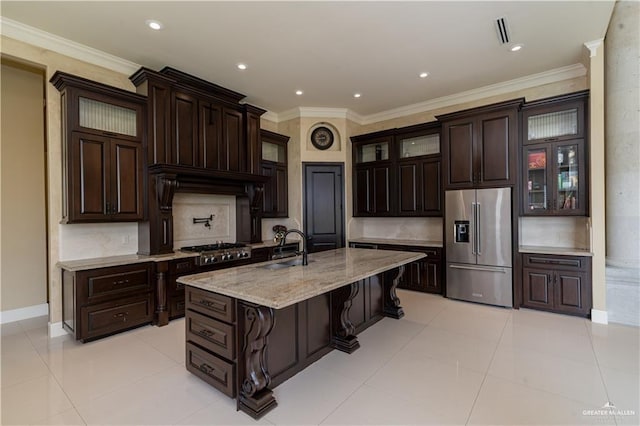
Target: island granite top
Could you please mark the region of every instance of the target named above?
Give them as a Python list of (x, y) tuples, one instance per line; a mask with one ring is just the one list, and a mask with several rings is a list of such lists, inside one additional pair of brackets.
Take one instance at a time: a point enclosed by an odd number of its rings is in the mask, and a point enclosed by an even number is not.
[(343, 248), (309, 254), (309, 264), (305, 266), (295, 266), (279, 269), (268, 269), (264, 267), (270, 264), (283, 262), (283, 260), (269, 261), (227, 269), (202, 273), (180, 277), (177, 281), (186, 285), (276, 309), (280, 309), (311, 298), (360, 280), (420, 259), (426, 256), (422, 253), (397, 251)]

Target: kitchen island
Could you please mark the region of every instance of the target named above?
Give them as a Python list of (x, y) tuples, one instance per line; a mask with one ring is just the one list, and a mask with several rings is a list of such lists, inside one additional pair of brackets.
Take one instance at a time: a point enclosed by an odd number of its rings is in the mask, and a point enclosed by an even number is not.
[(260, 418), (277, 405), (271, 389), (296, 374), (334, 349), (350, 353), (359, 348), (357, 334), (386, 316), (398, 319), (404, 315), (395, 290), (407, 264), (423, 258), (422, 253), (346, 248), (309, 254), (309, 265), (287, 266), (283, 260), (272, 261), (181, 277), (177, 280), (186, 285), (186, 368), (236, 401), (238, 408), (255, 418)]

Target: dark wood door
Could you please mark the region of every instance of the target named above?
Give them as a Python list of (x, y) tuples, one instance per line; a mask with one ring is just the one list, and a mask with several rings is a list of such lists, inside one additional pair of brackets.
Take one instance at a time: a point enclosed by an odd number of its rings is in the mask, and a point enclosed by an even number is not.
[(392, 215), (393, 211), (391, 200), (391, 188), (392, 186), (391, 165), (379, 165), (373, 167), (371, 175), (372, 181), (370, 187), (372, 191), (373, 201), (373, 213), (377, 216), (388, 216)]
[(553, 272), (543, 269), (523, 268), (523, 306), (528, 307), (544, 309), (549, 310), (553, 310), (554, 306), (553, 283)]
[(573, 314), (587, 315), (590, 314), (590, 301), (591, 289), (586, 287), (587, 278), (586, 273), (582, 272), (564, 271), (556, 271), (554, 279), (554, 301), (555, 311)]
[(199, 120), (198, 149), (199, 153), (198, 158), (198, 166), (217, 171), (220, 167), (220, 142), (222, 138), (222, 129), (221, 108), (209, 102), (200, 101), (199, 104)]
[(398, 166), (398, 199), (397, 214), (400, 216), (442, 216), (441, 171), (441, 158), (426, 159), (400, 162)]
[(241, 158), (241, 154), (245, 152), (240, 147), (243, 137), (243, 114), (238, 110), (227, 108), (223, 108), (222, 113), (223, 120), (222, 133), (222, 142), (220, 152), (220, 170), (231, 171), (246, 171), (246, 158)]
[(198, 162), (198, 100), (194, 96), (182, 92), (174, 91), (172, 98), (172, 130), (171, 163), (176, 165), (197, 166)]
[(516, 169), (517, 129), (516, 125), (517, 115), (515, 110), (511, 109), (481, 115), (478, 119), (475, 153), (476, 160), (475, 164), (476, 182), (477, 187), (494, 187), (500, 185), (510, 185), (515, 184)]
[(441, 173), (441, 158), (436, 159), (430, 159), (422, 161), (421, 166), (421, 177), (420, 184), (422, 191), (422, 214), (426, 216), (442, 216), (442, 196)]
[(356, 166), (354, 170), (354, 180), (353, 184), (354, 202), (354, 216), (367, 216), (372, 214), (373, 212), (371, 200), (371, 190), (370, 186), (371, 180), (371, 167)]
[(446, 160), (445, 181), (446, 188), (469, 188), (473, 187), (475, 179), (474, 170), (474, 142), (475, 120), (468, 118), (446, 122), (443, 128), (443, 155)]
[(442, 271), (441, 264), (441, 260), (424, 260), (420, 262), (423, 268), (422, 273), (423, 277), (424, 291), (431, 293), (441, 294), (442, 290), (441, 271)]
[(109, 197), (111, 181), (109, 175), (111, 157), (110, 152), (110, 142), (109, 138), (84, 133), (74, 132), (72, 138), (71, 151), (71, 160), (69, 174), (72, 183), (69, 188), (69, 221), (96, 221), (108, 219), (111, 208)]
[(110, 212), (113, 216), (113, 220), (139, 220), (143, 219), (143, 194), (142, 177), (143, 169), (142, 148), (140, 143), (120, 140), (116, 139), (111, 139), (110, 144), (111, 158), (110, 163), (111, 167), (110, 204), (111, 209)]
[(343, 182), (343, 164), (336, 164), (308, 163), (303, 165), (304, 173), (304, 223), (305, 233), (308, 238), (308, 248), (310, 252), (314, 252), (344, 247)]

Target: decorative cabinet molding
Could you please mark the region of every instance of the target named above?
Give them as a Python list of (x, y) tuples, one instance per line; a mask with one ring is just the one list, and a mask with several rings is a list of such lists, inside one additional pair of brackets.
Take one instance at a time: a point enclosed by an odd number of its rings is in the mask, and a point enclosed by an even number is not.
[(145, 217), (144, 198), (145, 130), (143, 125), (146, 100), (140, 95), (97, 83), (83, 78), (56, 71), (50, 82), (61, 92), (62, 107), (63, 173), (63, 223), (143, 221)]

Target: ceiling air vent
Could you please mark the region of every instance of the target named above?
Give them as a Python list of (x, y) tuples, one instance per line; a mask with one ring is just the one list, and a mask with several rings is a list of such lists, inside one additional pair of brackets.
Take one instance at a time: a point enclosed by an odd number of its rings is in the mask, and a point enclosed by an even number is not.
[(506, 44), (510, 42), (509, 28), (507, 22), (506, 17), (500, 17), (496, 19), (495, 24), (500, 44)]

